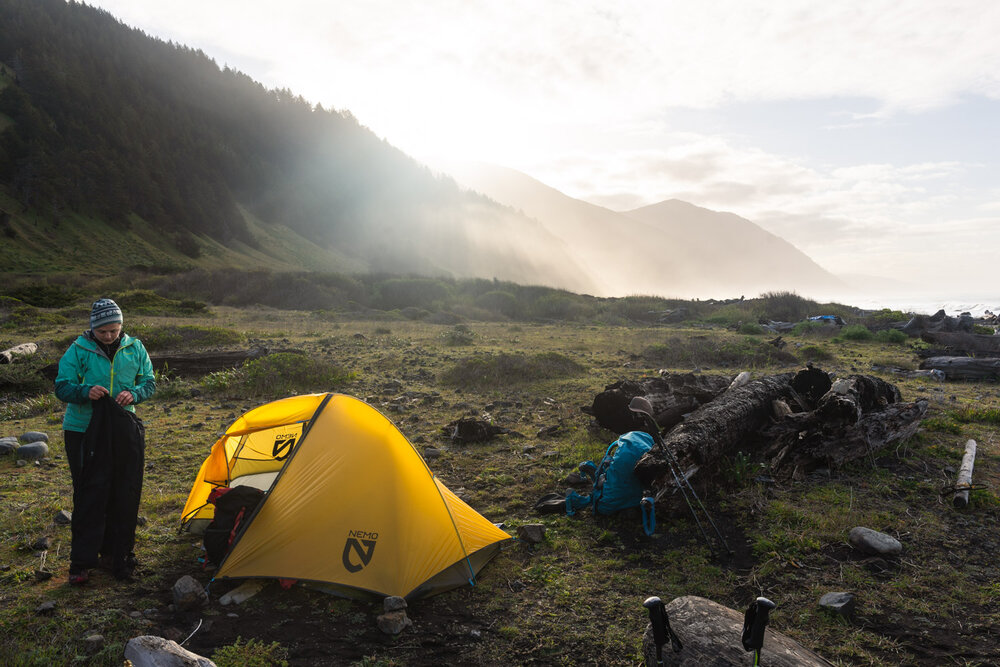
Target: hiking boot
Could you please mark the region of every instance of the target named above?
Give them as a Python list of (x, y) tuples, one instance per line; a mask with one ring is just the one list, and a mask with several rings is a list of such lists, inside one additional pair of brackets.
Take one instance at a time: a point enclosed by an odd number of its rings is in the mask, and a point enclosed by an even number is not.
[(77, 571), (70, 571), (68, 578), (68, 584), (75, 586), (83, 586), (89, 579), (89, 572), (85, 569)]

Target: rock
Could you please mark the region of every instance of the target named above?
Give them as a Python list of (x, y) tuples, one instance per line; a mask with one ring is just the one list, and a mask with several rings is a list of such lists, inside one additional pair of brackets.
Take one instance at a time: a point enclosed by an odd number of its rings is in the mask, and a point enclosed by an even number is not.
[(424, 460), (435, 460), (441, 456), (441, 450), (434, 447), (428, 447), (424, 448)]
[(577, 471), (573, 471), (567, 475), (567, 477), (562, 480), (562, 484), (573, 485), (571, 486), (579, 485), (590, 482), (586, 479)]
[(236, 588), (228, 592), (222, 596), (219, 601), (221, 605), (226, 606), (230, 604), (241, 604), (255, 595), (263, 589), (267, 582), (263, 580), (248, 580)]
[(12, 436), (8, 437), (0, 438), (0, 455), (4, 455), (9, 454), (15, 451), (19, 445), (17, 438)]
[(85, 648), (88, 653), (92, 653), (100, 651), (103, 647), (106, 639), (100, 634), (93, 634), (88, 636), (84, 640)]
[(22, 444), (28, 444), (38, 442), (49, 443), (49, 438), (46, 433), (37, 431), (28, 431), (19, 436), (19, 439)]
[(873, 555), (895, 556), (900, 554), (902, 550), (902, 544), (894, 538), (886, 534), (864, 527), (854, 527), (849, 534), (849, 541), (852, 546), (865, 553)]
[(31, 549), (37, 551), (47, 551), (50, 547), (51, 541), (50, 537), (46, 536), (38, 537), (35, 542), (31, 545)]
[(56, 607), (56, 602), (53, 600), (47, 600), (43, 602), (35, 609), (35, 613), (41, 615), (46, 615), (50, 614), (55, 611)]
[(65, 510), (60, 510), (55, 516), (53, 520), (55, 524), (60, 525), (70, 525), (72, 522), (72, 513)]
[(52, 578), (53, 574), (52, 572), (46, 570), (38, 569), (40, 570), (35, 570), (34, 574), (36, 581), (40, 582), (45, 581)]
[(43, 441), (36, 441), (28, 444), (24, 444), (17, 448), (17, 455), (19, 459), (23, 459), (29, 461), (33, 461), (42, 459), (48, 456), (49, 450), (48, 445)]
[(124, 659), (131, 661), (132, 667), (215, 667), (215, 663), (209, 659), (186, 650), (174, 641), (151, 635), (146, 635), (130, 639), (124, 649)]
[(831, 592), (823, 595), (819, 601), (820, 606), (846, 618), (852, 617), (856, 608), (854, 595), (847, 592)]
[(394, 611), (378, 616), (377, 623), (379, 628), (383, 633), (391, 635), (397, 635), (412, 624), (412, 622), (403, 610)]
[(16, 462), (16, 466), (19, 467), (25, 467), (28, 465), (28, 461), (27, 461), (23, 459), (18, 459)]
[(532, 544), (536, 544), (540, 543), (544, 540), (545, 532), (545, 526), (542, 524), (525, 524), (518, 527), (518, 538), (527, 543)]
[(399, 596), (387, 596), (383, 602), (385, 612), (392, 612), (406, 609), (408, 605), (405, 599)]
[(208, 603), (208, 597), (203, 587), (199, 582), (189, 575), (185, 575), (178, 580), (174, 585), (172, 589), (174, 604), (176, 609), (183, 611), (196, 609)]

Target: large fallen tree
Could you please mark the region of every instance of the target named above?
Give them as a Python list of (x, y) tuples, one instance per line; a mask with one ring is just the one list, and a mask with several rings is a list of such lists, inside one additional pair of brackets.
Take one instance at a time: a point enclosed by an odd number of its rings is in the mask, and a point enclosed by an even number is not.
[(653, 408), (653, 415), (661, 429), (668, 429), (679, 423), (685, 415), (710, 402), (729, 387), (734, 378), (725, 376), (689, 373), (663, 373), (657, 377), (642, 378), (638, 380), (622, 380), (606, 386), (604, 390), (595, 397), (592, 406), (580, 408), (582, 411), (593, 416), (599, 425), (617, 434), (643, 429), (644, 425), (642, 418), (627, 407), (634, 396), (646, 396)]
[(864, 375), (853, 375), (835, 382), (821, 369), (810, 367), (799, 372), (766, 376), (726, 391), (694, 412), (663, 436), (663, 448), (656, 446), (644, 455), (635, 466), (636, 477), (649, 489), (659, 492), (672, 484), (671, 455), (684, 470), (693, 465), (703, 471), (713, 469), (723, 460), (739, 451), (765, 464), (774, 475), (798, 476), (819, 466), (839, 466), (913, 435), (927, 409), (927, 402), (903, 403), (897, 387), (878, 378)]
[(1000, 336), (955, 332), (933, 332), (929, 331), (921, 333), (921, 340), (935, 346), (928, 350), (921, 351), (920, 355), (924, 357), (949, 356), (970, 356), (980, 358), (1000, 358)]
[(989, 379), (993, 380), (1000, 379), (1000, 358), (976, 358), (961, 356), (939, 356), (926, 359), (919, 365), (921, 369), (943, 371), (946, 380), (980, 380)]

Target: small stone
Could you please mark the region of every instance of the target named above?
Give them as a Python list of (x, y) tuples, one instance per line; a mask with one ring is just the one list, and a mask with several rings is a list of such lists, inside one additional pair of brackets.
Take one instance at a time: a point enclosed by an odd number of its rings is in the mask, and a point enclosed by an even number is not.
[(16, 461), (16, 466), (19, 467), (25, 467), (28, 465), (28, 461), (27, 461), (23, 459), (20, 459)]
[(19, 439), (21, 443), (26, 444), (40, 442), (49, 443), (49, 438), (46, 433), (37, 431), (28, 431), (20, 436)]
[(47, 551), (50, 547), (51, 541), (48, 536), (41, 536), (31, 545), (31, 549), (37, 551)]
[(535, 445), (527, 445), (522, 448), (522, 454), (531, 454), (535, 452), (537, 448)]
[(525, 524), (518, 527), (518, 538), (527, 543), (532, 544), (536, 544), (540, 543), (544, 540), (545, 532), (545, 526), (542, 524)]
[(39, 582), (45, 581), (52, 578), (53, 573), (49, 571), (39, 569), (34, 572), (35, 579)]
[(197, 609), (208, 603), (208, 596), (201, 584), (188, 574), (176, 581), (172, 589), (174, 604), (177, 609), (184, 611)]
[(823, 595), (819, 601), (820, 606), (846, 618), (852, 617), (855, 611), (855, 596), (847, 592), (831, 592)]
[(434, 460), (440, 457), (442, 453), (441, 450), (434, 447), (426, 447), (424, 450), (424, 460)]
[(408, 605), (405, 599), (399, 596), (387, 596), (383, 602), (385, 612), (392, 612), (406, 609)]
[(553, 450), (550, 450), (543, 452), (542, 457), (545, 458), (553, 458), (558, 456), (560, 452)]
[(385, 613), (377, 617), (377, 625), (382, 632), (389, 635), (399, 635), (403, 630), (412, 625), (412, 622), (403, 610)]
[(886, 534), (864, 527), (854, 527), (849, 534), (849, 541), (852, 546), (865, 553), (872, 555), (895, 556), (900, 554), (902, 550), (902, 544), (894, 538)]
[(53, 600), (47, 600), (39, 605), (35, 610), (35, 613), (41, 615), (46, 615), (52, 613), (56, 608), (56, 602)]
[(91, 634), (84, 639), (85, 646), (87, 647), (88, 651), (97, 651), (104, 647), (105, 639), (101, 634)]
[(562, 482), (563, 484), (574, 485), (579, 485), (588, 482), (578, 471), (573, 471), (567, 475)]
[(60, 510), (55, 516), (53, 520), (55, 524), (60, 525), (70, 525), (72, 522), (72, 513), (65, 510)]
[(146, 526), (148, 522), (147, 518), (144, 516), (138, 516), (136, 521), (136, 525), (140, 527)]

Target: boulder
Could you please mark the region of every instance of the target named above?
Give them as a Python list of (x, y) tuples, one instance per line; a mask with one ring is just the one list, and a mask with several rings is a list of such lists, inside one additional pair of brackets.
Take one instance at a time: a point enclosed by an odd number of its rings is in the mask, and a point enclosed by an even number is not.
[(42, 459), (47, 457), (49, 452), (48, 445), (43, 441), (37, 441), (19, 446), (16, 453), (18, 458), (28, 461), (33, 461)]
[(199, 582), (189, 575), (185, 575), (178, 580), (173, 586), (172, 591), (175, 608), (182, 611), (198, 609), (208, 603), (208, 596), (203, 587)]
[(849, 543), (857, 549), (869, 555), (896, 556), (902, 552), (902, 544), (894, 538), (886, 534), (864, 527), (854, 527), (849, 534)]
[(49, 438), (46, 433), (38, 431), (29, 431), (22, 434), (19, 439), (22, 444), (27, 444), (37, 442), (42, 442), (49, 443)]

